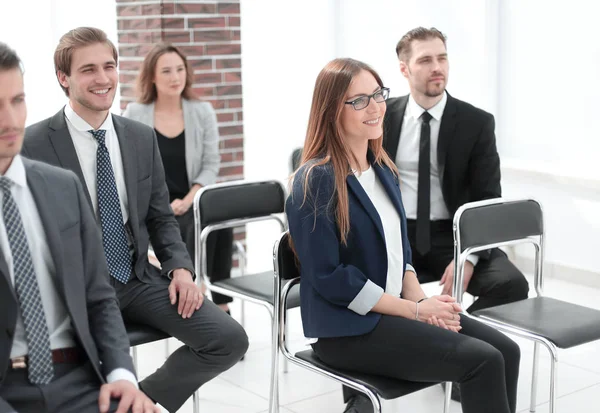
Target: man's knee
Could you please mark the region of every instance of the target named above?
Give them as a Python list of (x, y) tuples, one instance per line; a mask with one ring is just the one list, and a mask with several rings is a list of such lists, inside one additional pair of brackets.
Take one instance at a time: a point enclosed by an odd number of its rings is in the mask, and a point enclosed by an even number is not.
[(239, 361), (245, 354), (249, 345), (248, 337), (242, 326), (232, 318), (225, 324), (221, 325), (221, 329), (217, 345), (219, 348), (219, 352), (224, 355), (225, 359), (233, 365)]

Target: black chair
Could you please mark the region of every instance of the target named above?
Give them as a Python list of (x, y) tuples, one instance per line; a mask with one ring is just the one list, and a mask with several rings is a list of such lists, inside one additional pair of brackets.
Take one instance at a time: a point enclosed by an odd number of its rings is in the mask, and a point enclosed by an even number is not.
[[(273, 289), (274, 277), (272, 270), (255, 274), (247, 274), (211, 283), (207, 276), (206, 241), (209, 234), (216, 230), (241, 226), (250, 223), (270, 220), (278, 223), (282, 231), (287, 228), (283, 216), (286, 194), (282, 184), (273, 180), (253, 182), (247, 181), (235, 181), (205, 186), (197, 193), (194, 199), (195, 235), (197, 250), (195, 266), (197, 273), (210, 291), (262, 305), (268, 310), (275, 325), (277, 320), (274, 311), (275, 294)], [(270, 401), (278, 405), (278, 371), (272, 371)], [(297, 288), (291, 295), (288, 308), (299, 307), (299, 293)], [(272, 361), (278, 366), (278, 353), (276, 345), (272, 349)]]
[[(381, 398), (388, 400), (398, 398), (439, 383), (426, 383), (392, 379), (384, 377), (340, 370), (329, 366), (321, 361), (311, 349), (292, 354), (288, 348), (287, 343), (286, 323), (287, 314), (285, 310), (290, 291), (301, 283), (300, 273), (297, 262), (289, 244), (289, 232), (284, 232), (274, 246), (274, 272), (275, 278), (274, 293), (281, 291), (280, 295), (276, 293), (275, 310), (279, 321), (274, 323), (273, 347), (278, 346), (286, 358), (295, 364), (319, 374), (337, 381), (347, 386), (366, 394), (373, 404), (374, 412), (381, 413)], [(450, 405), (450, 392), (447, 390), (443, 412), (448, 413)], [(277, 370), (276, 359), (271, 369)], [(277, 409), (270, 412), (275, 413)]]
[(521, 301), (476, 311), (471, 315), (480, 321), (502, 331), (520, 336), (534, 341), (534, 355), (530, 411), (534, 412), (536, 407), (536, 388), (539, 345), (545, 345), (551, 356), (549, 412), (556, 413), (556, 373), (558, 348), (569, 348), (600, 339), (600, 311), (574, 304), (543, 296), (543, 264), (544, 228), (542, 207), (537, 201), (530, 199), (510, 201), (499, 198), (478, 202), (468, 203), (459, 208), (454, 217), (455, 261), (455, 277), (453, 287), (453, 293), (459, 303), (462, 301), (464, 269), (465, 260), (469, 254), (496, 247), (530, 243), (535, 246), (535, 258), (534, 281), (536, 296)]

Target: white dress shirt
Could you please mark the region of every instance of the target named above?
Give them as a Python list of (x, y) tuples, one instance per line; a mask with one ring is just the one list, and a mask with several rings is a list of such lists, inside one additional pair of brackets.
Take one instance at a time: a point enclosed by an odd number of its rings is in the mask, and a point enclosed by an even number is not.
[[(422, 121), (420, 117), (426, 110), (419, 105), (410, 94), (404, 115), (398, 148), (395, 161), (398, 168), (403, 203), (407, 219), (416, 219), (417, 215), (418, 185), (418, 170), (420, 143), (420, 138)], [(444, 200), (440, 180), (440, 174), (437, 153), (440, 128), (442, 117), (447, 101), (447, 94), (445, 91), (441, 100), (434, 106), (427, 110), (432, 117), (429, 123), (431, 132), (430, 141), (430, 221), (452, 219)], [(470, 255), (466, 258), (475, 266), (480, 258), (476, 255)]]
[[(56, 281), (57, 276), (44, 229), (35, 200), (27, 184), (26, 173), (21, 157), (17, 155), (4, 175), (14, 183), (11, 188), (11, 193), (20, 213), (29, 248), (49, 332), (50, 344), (51, 349), (67, 348), (76, 346), (74, 335), (71, 324), (71, 319), (57, 290)], [(11, 351), (10, 358), (28, 355), (28, 348), (22, 316), (19, 311), (17, 319)], [(4, 216), (0, 212), (0, 248), (9, 270), (10, 278), (14, 288), (14, 273), (13, 258), (4, 221)], [(127, 380), (137, 385), (137, 381), (133, 373), (123, 368), (118, 368), (109, 373), (106, 380), (110, 383), (122, 379)], [(0, 205), (2, 205), (4, 193), (0, 190)]]
[(387, 255), (388, 267), (385, 292), (399, 298), (402, 290), (403, 272), (403, 249), (400, 217), (388, 195), (372, 167), (356, 176), (361, 185), (369, 197), (380, 217), (384, 231), (386, 249)]
[[(97, 180), (97, 153), (98, 143), (96, 139), (89, 131), (94, 129), (73, 110), (68, 103), (64, 110), (68, 129), (75, 148), (85, 181), (86, 186), (90, 195), (94, 210), (98, 215)], [(105, 141), (109, 154), (118, 192), (124, 223), (128, 221), (128, 201), (122, 159), (119, 142), (114, 127), (111, 114), (109, 114), (104, 122), (98, 129), (106, 130)]]

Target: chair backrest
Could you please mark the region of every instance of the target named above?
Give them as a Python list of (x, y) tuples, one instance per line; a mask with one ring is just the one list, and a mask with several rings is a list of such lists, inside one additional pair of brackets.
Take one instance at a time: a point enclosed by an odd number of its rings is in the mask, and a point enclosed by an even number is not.
[(497, 244), (507, 244), (534, 236), (543, 236), (543, 215), (541, 207), (537, 201), (529, 199), (510, 201), (499, 198), (490, 200), (464, 204), (456, 213), (454, 219), (456, 238), (460, 246), (461, 253), (468, 249), (484, 247)]
[(288, 230), (280, 236), (279, 240), (275, 243), (274, 250), (274, 266), (275, 276), (280, 278), (282, 280), (289, 280), (300, 277), (299, 264), (292, 250), (290, 242), (291, 240)]
[(466, 258), (469, 254), (493, 248), (524, 243), (531, 243), (536, 247), (534, 275), (534, 285), (538, 296), (542, 295), (543, 284), (542, 275), (543, 249), (543, 214), (541, 205), (534, 199), (508, 200), (500, 198), (492, 199), (464, 204), (455, 213), (453, 222), (455, 246), (454, 257), (454, 270), (457, 275), (453, 280), (453, 294), (459, 303), (462, 303), (463, 287), (464, 265)]
[(290, 161), (291, 172), (297, 171), (296, 170), (300, 166), (300, 162), (302, 157), (303, 148), (296, 148), (292, 153)]

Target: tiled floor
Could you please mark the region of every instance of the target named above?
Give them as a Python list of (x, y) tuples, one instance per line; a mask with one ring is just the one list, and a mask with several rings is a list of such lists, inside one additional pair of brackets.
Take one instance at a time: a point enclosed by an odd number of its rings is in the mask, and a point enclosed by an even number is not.
[[(201, 388), (200, 409), (202, 413), (262, 413), (268, 411), (268, 403), (270, 364), (270, 319), (266, 309), (250, 304), (246, 304), (246, 327), (250, 340), (250, 348), (244, 360), (216, 379)], [(600, 411), (597, 397), (600, 393), (600, 341), (559, 352), (558, 411), (562, 413)], [(280, 413), (343, 412), (341, 387), (333, 381), (290, 364), (288, 373), (280, 375)], [(384, 412), (436, 413), (442, 411), (443, 393), (439, 385), (384, 404)], [(600, 309), (599, 290), (554, 279), (547, 279), (545, 289), (546, 295)], [(522, 359), (517, 411), (527, 413), (530, 399), (531, 366), (534, 346), (528, 341), (517, 339), (522, 349)], [(140, 378), (154, 371), (164, 360), (164, 341), (139, 347)], [(538, 384), (537, 411), (541, 413), (548, 412), (548, 385), (549, 373), (548, 356), (542, 351)], [(299, 350), (304, 344), (298, 310), (294, 310), (290, 319), (290, 336)], [(233, 315), (239, 320), (241, 305), (237, 302), (232, 305)], [(179, 412), (192, 413), (191, 398)], [(426, 293), (435, 294), (438, 288), (431, 284), (426, 286)], [(453, 402), (451, 412), (456, 413), (461, 412), (460, 404)], [(180, 345), (172, 338), (169, 343), (171, 351)]]

